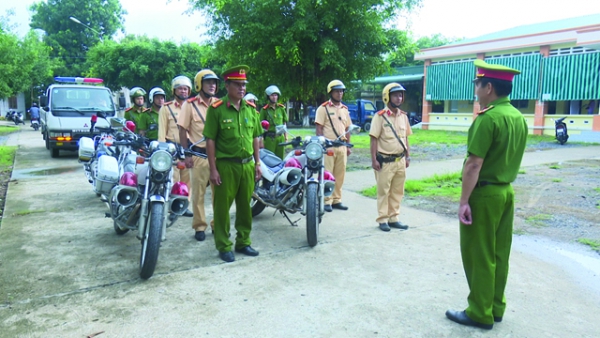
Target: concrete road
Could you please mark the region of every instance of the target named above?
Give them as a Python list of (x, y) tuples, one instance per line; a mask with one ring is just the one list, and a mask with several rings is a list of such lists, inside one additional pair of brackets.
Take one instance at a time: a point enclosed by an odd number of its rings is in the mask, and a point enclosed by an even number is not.
[[(10, 136), (7, 143), (19, 146), (0, 234), (0, 337), (82, 337), (101, 332), (100, 337), (516, 337), (600, 337), (600, 256), (583, 246), (558, 244), (536, 238), (516, 236), (507, 291), (508, 309), (503, 321), (489, 331), (459, 326), (444, 317), (446, 309), (464, 309), (468, 290), (460, 261), (457, 220), (409, 208), (403, 208), (404, 219), (412, 226), (408, 231), (381, 232), (375, 227), (376, 201), (353, 193), (355, 185), (349, 183), (343, 199), (351, 210), (327, 213), (321, 225), (319, 246), (307, 248), (303, 218), (295, 228), (268, 209), (256, 218), (252, 235), (254, 247), (260, 251), (260, 256), (253, 258), (237, 255), (235, 263), (225, 264), (219, 260), (210, 233), (205, 242), (194, 241), (190, 218), (184, 218), (167, 230), (167, 241), (163, 242), (155, 275), (148, 281), (138, 279), (139, 244), (134, 233), (116, 236), (110, 219), (103, 218), (106, 208), (94, 194), (73, 154), (65, 153), (58, 159), (50, 159), (39, 134), (25, 127), (21, 132)], [(372, 172), (349, 175), (348, 180), (371, 178)], [(425, 165), (446, 169), (450, 163), (439, 162)]]

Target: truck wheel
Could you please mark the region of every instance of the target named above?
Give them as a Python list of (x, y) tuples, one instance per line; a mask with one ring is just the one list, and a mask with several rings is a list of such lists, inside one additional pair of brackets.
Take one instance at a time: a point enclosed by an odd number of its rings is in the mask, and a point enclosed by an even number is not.
[(59, 156), (59, 149), (55, 148), (52, 148), (50, 149), (51, 153), (51, 157), (54, 158), (58, 158)]
[(365, 130), (363, 131), (369, 132), (371, 127), (371, 122), (366, 122), (364, 125), (363, 129)]
[(49, 139), (47, 135), (45, 133), (44, 135), (45, 145), (47, 150), (51, 149), (50, 148)]

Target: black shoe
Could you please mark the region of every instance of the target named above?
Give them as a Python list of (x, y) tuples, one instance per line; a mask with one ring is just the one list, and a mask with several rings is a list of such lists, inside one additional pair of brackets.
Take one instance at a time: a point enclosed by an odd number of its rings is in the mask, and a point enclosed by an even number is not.
[(238, 249), (236, 247), (235, 251), (239, 253), (241, 253), (248, 256), (258, 256), (259, 254), (259, 252), (254, 249), (250, 246), (248, 246)]
[(191, 212), (188, 208), (183, 214), (182, 216), (187, 217), (193, 217), (193, 212)]
[(206, 231), (196, 231), (194, 236), (197, 241), (204, 241), (206, 237), (205, 232)]
[(498, 317), (494, 316), (494, 322), (498, 322), (496, 323), (502, 322), (503, 317)]
[(336, 204), (332, 204), (332, 208), (342, 210), (348, 210), (348, 207), (344, 205), (341, 203), (334, 203)]
[(390, 222), (389, 225), (389, 227), (405, 230), (407, 230), (409, 228), (408, 225), (403, 224), (399, 222)]
[(379, 223), (379, 227), (382, 231), (389, 232), (391, 230), (387, 223)]
[(324, 210), (327, 212), (332, 212), (333, 210), (331, 205), (326, 204), (324, 207)]
[(488, 330), (490, 330), (493, 328), (493, 324), (485, 324), (477, 322), (471, 319), (467, 316), (465, 311), (457, 311), (449, 310), (445, 313), (447, 318), (453, 321), (462, 325), (476, 327)]
[(219, 252), (219, 257), (224, 261), (228, 263), (233, 262), (235, 261), (235, 257), (233, 253), (234, 252), (228, 251), (230, 252)]

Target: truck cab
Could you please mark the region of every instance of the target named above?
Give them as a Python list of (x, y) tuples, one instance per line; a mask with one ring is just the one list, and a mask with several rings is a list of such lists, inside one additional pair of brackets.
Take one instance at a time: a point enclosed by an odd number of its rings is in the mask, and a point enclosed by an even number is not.
[[(40, 97), (40, 114), (41, 132), (47, 148), (53, 158), (58, 157), (60, 150), (77, 151), (79, 139), (84, 136), (93, 137), (93, 130), (91, 130), (91, 117), (99, 112), (103, 112), (107, 117), (116, 116), (117, 110), (112, 97), (111, 92), (108, 88), (101, 86), (102, 80), (91, 78), (56, 77), (55, 81), (60, 83), (53, 84), (48, 87), (45, 94)], [(97, 120), (97, 127), (109, 127), (105, 120)]]

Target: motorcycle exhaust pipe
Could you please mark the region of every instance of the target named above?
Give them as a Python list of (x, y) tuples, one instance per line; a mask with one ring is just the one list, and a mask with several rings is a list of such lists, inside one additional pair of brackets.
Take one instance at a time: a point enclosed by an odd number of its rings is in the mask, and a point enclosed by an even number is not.
[(331, 196), (332, 195), (335, 188), (335, 182), (333, 181), (325, 181), (324, 184), (324, 196), (327, 197)]
[(284, 168), (279, 174), (279, 179), (278, 177), (279, 182), (285, 185), (295, 186), (295, 185), (299, 184), (302, 178), (302, 172), (300, 169), (294, 168)]
[(116, 186), (111, 192), (112, 197), (111, 199), (115, 201), (122, 206), (126, 208), (132, 206), (137, 202), (138, 198), (138, 192), (137, 188), (123, 185)]
[(189, 201), (187, 197), (187, 196), (174, 195), (170, 195), (169, 200), (169, 208), (170, 212), (181, 217), (189, 207)]

